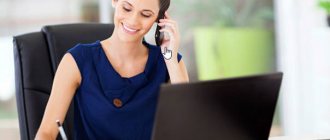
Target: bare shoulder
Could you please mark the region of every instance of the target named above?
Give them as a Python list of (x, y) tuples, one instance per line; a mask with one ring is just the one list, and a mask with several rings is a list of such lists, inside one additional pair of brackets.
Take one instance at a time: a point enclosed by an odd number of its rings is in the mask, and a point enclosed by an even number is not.
[(81, 74), (77, 64), (74, 58), (71, 53), (66, 53), (63, 57), (56, 71), (56, 75), (62, 76), (60, 78), (63, 76), (64, 79), (67, 79), (73, 81), (77, 84), (79, 85), (81, 81)]

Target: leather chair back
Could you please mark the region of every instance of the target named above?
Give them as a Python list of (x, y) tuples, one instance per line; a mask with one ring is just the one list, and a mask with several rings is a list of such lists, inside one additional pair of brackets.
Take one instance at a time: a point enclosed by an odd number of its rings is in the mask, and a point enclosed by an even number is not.
[[(68, 24), (47, 26), (43, 27), (41, 31), (15, 36), (13, 40), (14, 46), (15, 76), (16, 99), (18, 111), (20, 134), (22, 140), (27, 140), (34, 139), (41, 122), (48, 99), (51, 91), (54, 74), (60, 61), (67, 50), (79, 43), (91, 43), (97, 40), (103, 40), (111, 36), (114, 28), (113, 24), (84, 23), (86, 24)], [(72, 101), (63, 125), (69, 139), (73, 139), (73, 103)]]

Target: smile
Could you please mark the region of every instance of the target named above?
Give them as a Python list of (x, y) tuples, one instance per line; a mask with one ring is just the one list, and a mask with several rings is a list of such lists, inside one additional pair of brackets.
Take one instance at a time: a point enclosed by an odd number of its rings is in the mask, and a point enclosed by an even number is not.
[(124, 31), (130, 34), (135, 34), (138, 30), (127, 27), (126, 25), (122, 23)]

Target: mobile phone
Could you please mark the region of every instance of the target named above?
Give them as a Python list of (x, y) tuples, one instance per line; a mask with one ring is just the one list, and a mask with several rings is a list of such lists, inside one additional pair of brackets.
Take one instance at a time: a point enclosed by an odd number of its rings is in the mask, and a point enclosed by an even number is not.
[[(162, 42), (164, 38), (164, 33), (159, 31), (161, 28), (161, 26), (157, 25), (155, 36), (155, 41), (157, 46), (161, 46)], [(164, 16), (165, 13), (166, 12), (162, 13), (161, 14), (158, 19), (157, 23), (159, 23), (159, 20), (164, 18), (165, 14)]]

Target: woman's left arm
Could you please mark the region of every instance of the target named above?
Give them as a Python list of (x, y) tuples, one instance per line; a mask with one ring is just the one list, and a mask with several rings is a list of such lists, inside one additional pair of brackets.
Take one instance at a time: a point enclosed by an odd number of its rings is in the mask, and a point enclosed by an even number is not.
[(189, 82), (189, 77), (187, 72), (186, 67), (183, 60), (181, 60), (178, 64), (178, 61), (174, 62), (176, 61), (171, 61), (165, 60), (168, 71), (169, 72), (170, 80), (171, 83), (180, 83)]
[(179, 63), (177, 58), (178, 52), (179, 42), (180, 38), (179, 34), (178, 25), (175, 20), (171, 20), (167, 12), (165, 14), (165, 19), (160, 19), (160, 23), (158, 25), (167, 28), (163, 28), (159, 31), (161, 32), (165, 32), (169, 35), (163, 39), (161, 47), (162, 51), (169, 74), (171, 83), (178, 83), (189, 82), (189, 78), (186, 67), (183, 60), (181, 59)]

